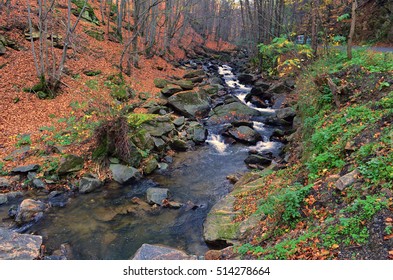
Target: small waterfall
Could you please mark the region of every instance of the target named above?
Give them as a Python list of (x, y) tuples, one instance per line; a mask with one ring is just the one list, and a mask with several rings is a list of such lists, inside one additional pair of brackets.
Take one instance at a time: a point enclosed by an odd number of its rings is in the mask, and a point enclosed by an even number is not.
[(205, 141), (208, 143), (213, 146), (216, 151), (221, 154), (225, 154), (224, 153), (228, 145), (224, 143), (223, 139), (221, 135), (217, 135), (213, 134), (214, 135), (209, 135), (207, 140)]

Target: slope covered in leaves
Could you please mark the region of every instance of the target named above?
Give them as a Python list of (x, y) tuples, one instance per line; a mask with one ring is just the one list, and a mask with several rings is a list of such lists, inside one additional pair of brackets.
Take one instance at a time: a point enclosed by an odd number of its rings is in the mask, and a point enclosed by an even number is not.
[(348, 61), (344, 53), (335, 53), (316, 62), (297, 80), (298, 110), (302, 124), (291, 138), (287, 148), (291, 156), (290, 162), (285, 169), (267, 173), (263, 172), (255, 187), (248, 191), (237, 195), (237, 210), (241, 211), (236, 220), (240, 221), (251, 216), (261, 217), (258, 224), (248, 235), (242, 246), (234, 248), (244, 258), (281, 259), (388, 259), (393, 257), (393, 129), (391, 124), (393, 120), (393, 73), (392, 54), (374, 53), (360, 50), (356, 52), (352, 61)]

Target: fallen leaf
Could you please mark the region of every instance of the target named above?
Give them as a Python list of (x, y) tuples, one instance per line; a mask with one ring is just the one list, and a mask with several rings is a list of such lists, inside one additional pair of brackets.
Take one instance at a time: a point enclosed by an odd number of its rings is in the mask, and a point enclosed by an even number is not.
[(384, 236), (384, 240), (388, 240), (393, 238), (393, 234), (389, 234), (391, 235)]
[(331, 246), (331, 250), (332, 248), (333, 250), (339, 248), (339, 245), (338, 244), (334, 244)]
[(393, 221), (393, 219), (389, 217), (385, 219), (385, 222), (390, 223), (392, 223)]

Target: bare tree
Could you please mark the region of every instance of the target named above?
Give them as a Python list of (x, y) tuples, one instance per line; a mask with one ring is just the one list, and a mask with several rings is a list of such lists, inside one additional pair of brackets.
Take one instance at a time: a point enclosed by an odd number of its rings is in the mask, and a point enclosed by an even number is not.
[(351, 21), (350, 32), (348, 37), (347, 48), (347, 55), (348, 59), (352, 60), (352, 51), (353, 37), (355, 32), (356, 20), (356, 14), (357, 2), (356, 0), (352, 0), (352, 17)]

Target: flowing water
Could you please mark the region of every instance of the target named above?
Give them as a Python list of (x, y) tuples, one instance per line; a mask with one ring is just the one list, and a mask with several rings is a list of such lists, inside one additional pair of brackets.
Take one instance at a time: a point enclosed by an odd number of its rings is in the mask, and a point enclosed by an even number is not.
[[(130, 259), (143, 243), (166, 245), (184, 250), (188, 253), (201, 256), (208, 250), (202, 236), (203, 230), (203, 223), (211, 207), (222, 197), (231, 191), (231, 186), (226, 179), (227, 175), (247, 171), (244, 160), (247, 156), (249, 149), (268, 150), (274, 154), (278, 154), (282, 145), (276, 142), (268, 142), (274, 128), (265, 126), (262, 121), (254, 121), (254, 129), (263, 135), (264, 140), (251, 147), (239, 144), (233, 145), (226, 144), (219, 132), (221, 127), (209, 127), (209, 135), (205, 145), (199, 147), (195, 150), (177, 154), (173, 162), (167, 170), (157, 172), (145, 179), (126, 186), (120, 186), (115, 183), (107, 184), (100, 192), (69, 198), (68, 204), (63, 208), (51, 208), (39, 222), (26, 232), (42, 235), (48, 251), (53, 251), (59, 248), (61, 244), (67, 243), (71, 246), (75, 259)], [(149, 206), (134, 205), (132, 198), (137, 197), (144, 201), (147, 188), (156, 186), (170, 189), (170, 199), (187, 205), (179, 209), (153, 209)], [(243, 102), (245, 96), (251, 89), (240, 84), (229, 66), (223, 65), (219, 70), (232, 94), (236, 96)], [(0, 219), (7, 216), (9, 206), (0, 208)], [(255, 108), (251, 103), (246, 105)], [(266, 111), (273, 110), (269, 109), (258, 109)]]

